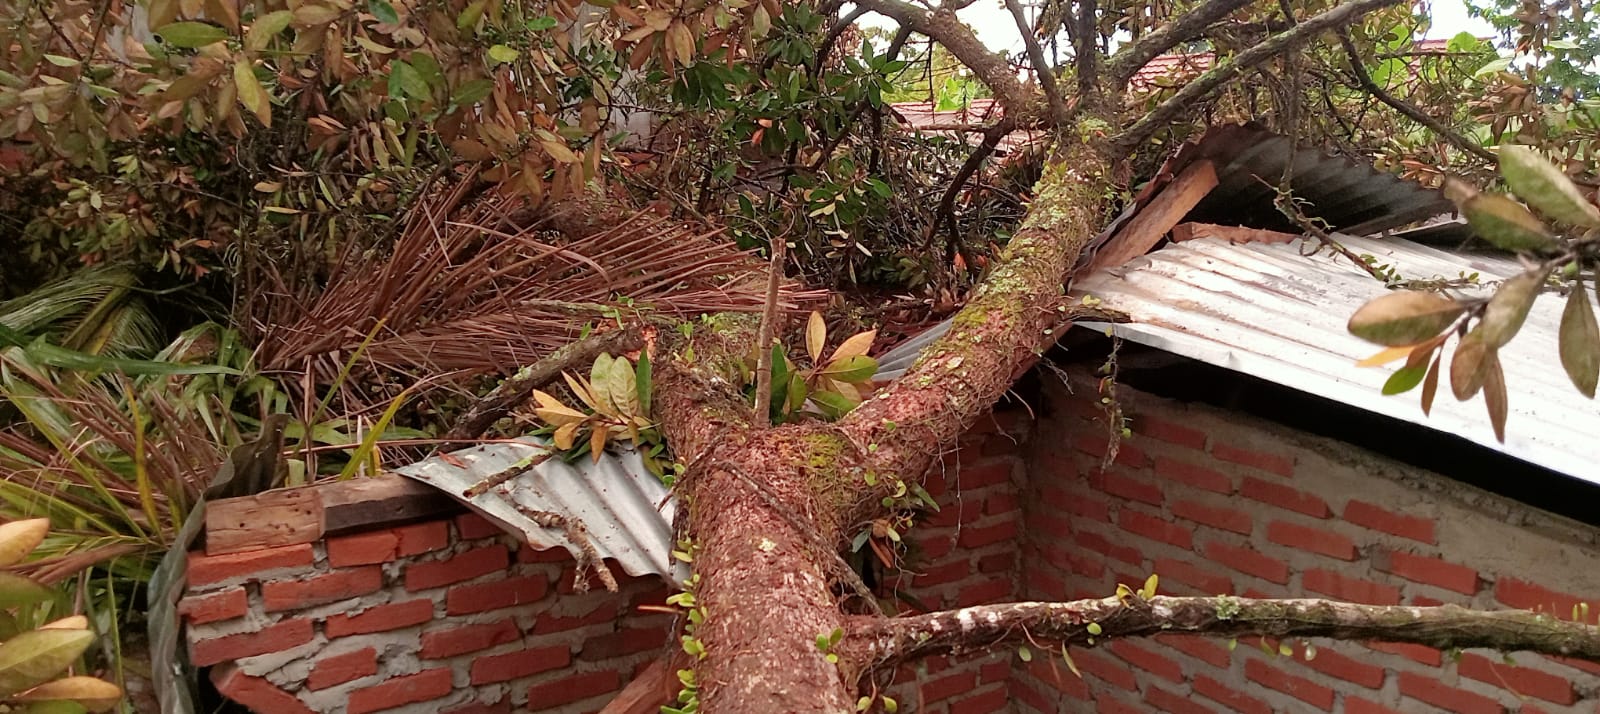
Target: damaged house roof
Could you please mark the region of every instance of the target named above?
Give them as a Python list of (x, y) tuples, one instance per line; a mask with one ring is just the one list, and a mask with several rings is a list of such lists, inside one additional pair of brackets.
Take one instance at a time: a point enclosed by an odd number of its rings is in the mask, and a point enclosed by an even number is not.
[[(1380, 390), (1392, 369), (1362, 369), (1355, 363), (1379, 350), (1344, 330), (1349, 314), (1387, 288), (1347, 258), (1320, 251), (1314, 241), (1278, 233), (1279, 242), (1230, 243), (1228, 228), (1241, 226), (1268, 231), (1298, 230), (1272, 205), (1279, 185), (1287, 184), (1306, 214), (1328, 225), (1345, 247), (1411, 279), (1452, 279), (1474, 274), (1486, 285), (1519, 271), (1515, 261), (1446, 251), (1379, 234), (1451, 211), (1441, 193), (1385, 174), (1362, 162), (1295, 147), (1289, 139), (1252, 125), (1218, 127), (1178, 151), (1096, 243), (1144, 231), (1135, 253), (1102, 265), (1074, 286), (1074, 295), (1092, 295), (1132, 318), (1128, 324), (1084, 326), (1192, 359), (1237, 371), (1355, 407), (1456, 435), (1491, 449), (1595, 483), (1600, 483), (1600, 413), (1568, 383), (1557, 361), (1556, 336), (1560, 307), (1552, 300), (1538, 301), (1520, 335), (1502, 352), (1511, 394), (1506, 444), (1496, 441), (1480, 402), (1438, 398), (1431, 417), (1422, 413), (1415, 394), (1384, 396)], [(546, 460), (525, 475), (470, 499), (462, 495), (468, 487), (538, 453), (536, 441), (486, 445), (423, 461), (398, 471), (442, 489), (535, 544), (562, 545), (581, 557), (580, 548), (562, 529), (539, 526), (537, 514), (556, 514), (584, 526), (598, 555), (617, 560), (629, 574), (682, 578), (671, 556), (674, 501), (634, 453), (606, 453), (598, 462)], [(948, 320), (890, 350), (880, 358), (879, 379), (891, 379), (905, 372), (922, 348), (949, 328)], [(1172, 243), (1165, 236), (1178, 220), (1188, 223), (1187, 240)], [(1169, 214), (1171, 220), (1153, 229), (1142, 215)]]

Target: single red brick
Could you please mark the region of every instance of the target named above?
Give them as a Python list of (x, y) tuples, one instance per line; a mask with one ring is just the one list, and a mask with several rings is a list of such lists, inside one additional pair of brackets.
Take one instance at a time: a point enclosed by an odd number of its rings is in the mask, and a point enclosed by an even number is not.
[(1303, 492), (1282, 484), (1270, 482), (1252, 477), (1245, 477), (1241, 486), (1240, 494), (1247, 498), (1319, 518), (1328, 518), (1331, 514), (1331, 510), (1326, 502), (1318, 496)]
[(496, 525), (477, 513), (468, 513), (457, 516), (454, 520), (459, 540), (473, 540), (500, 536), (504, 532)]
[(443, 549), (449, 545), (449, 522), (440, 520), (398, 527), (393, 530), (398, 539), (397, 553), (398, 557), (409, 557)]
[(326, 603), (370, 594), (382, 588), (383, 576), (379, 566), (365, 566), (357, 568), (337, 570), (326, 574), (297, 580), (263, 582), (261, 591), (264, 609), (269, 612), (291, 609), (300, 609)]
[(1400, 711), (1363, 698), (1353, 696), (1346, 694), (1344, 698), (1344, 714), (1405, 714)]
[[(1027, 674), (1048, 691), (1058, 692), (1080, 699), (1088, 699), (1090, 695), (1089, 687), (1083, 678), (1068, 668), (1065, 663), (1052, 656), (1048, 657), (1041, 656), (1026, 665)], [(1052, 713), (1058, 707), (1054, 704), (1039, 710)], [(1013, 691), (1025, 680), (1014, 679), (1012, 683)]]
[(1230, 494), (1234, 491), (1231, 477), (1215, 470), (1164, 456), (1160, 456), (1155, 459), (1154, 472), (1158, 475), (1197, 488), (1224, 494)]
[(528, 691), (527, 700), (529, 709), (539, 711), (553, 708), (581, 700), (613, 692), (621, 686), (618, 673), (612, 669), (598, 671), (574, 675), (548, 683), (532, 687)]
[(1295, 460), (1289, 456), (1236, 447), (1228, 444), (1217, 443), (1212, 446), (1212, 453), (1217, 459), (1258, 469), (1267, 472), (1287, 477), (1293, 477)]
[(1270, 542), (1281, 545), (1348, 561), (1356, 559), (1357, 554), (1354, 542), (1346, 536), (1326, 530), (1304, 526), (1284, 521), (1274, 521), (1267, 526), (1266, 536)]
[(1269, 557), (1247, 547), (1232, 546), (1220, 542), (1212, 541), (1204, 545), (1204, 553), (1207, 558), (1218, 562), (1232, 569), (1282, 585), (1289, 582), (1289, 566), (1282, 561)]
[(330, 638), (394, 630), (418, 625), (431, 621), (434, 616), (434, 601), (430, 599), (419, 599), (410, 601), (373, 606), (357, 614), (337, 613), (325, 618), (325, 633)]
[(310, 619), (294, 618), (280, 621), (255, 632), (228, 635), (191, 642), (191, 661), (194, 666), (201, 667), (257, 655), (284, 651), (310, 642), (313, 636), (313, 623)]
[(1097, 653), (1089, 651), (1072, 652), (1072, 659), (1081, 671), (1092, 675), (1108, 683), (1129, 691), (1137, 691), (1137, 685), (1134, 674), (1124, 662), (1105, 657)]
[(506, 681), (568, 666), (572, 658), (568, 646), (562, 646), (528, 649), (512, 652), (478, 657), (472, 662), (470, 670), (470, 683), (475, 686)]
[(1402, 695), (1460, 714), (1503, 714), (1507, 708), (1490, 698), (1447, 685), (1437, 680), (1435, 673), (1423, 674), (1406, 671), (1398, 672), (1399, 689)]
[(1145, 700), (1154, 710), (1169, 714), (1215, 714), (1213, 710), (1196, 702), (1189, 696), (1176, 694), (1155, 686), (1150, 686), (1144, 691)]
[(1549, 613), (1565, 618), (1570, 616), (1572, 608), (1585, 600), (1576, 596), (1552, 590), (1539, 585), (1515, 578), (1501, 577), (1496, 583), (1494, 592), (1497, 600), (1504, 604), (1513, 608)]
[(1012, 684), (1009, 688), (1011, 695), (1019, 701), (1039, 712), (1057, 712), (1058, 702), (1045, 696), (1032, 686), (1020, 681)]
[(440, 587), (466, 581), (506, 569), (510, 565), (509, 550), (505, 544), (496, 544), (470, 550), (444, 560), (411, 564), (405, 568), (404, 578), (406, 590), (414, 592)]
[(396, 559), (400, 541), (398, 536), (393, 530), (383, 530), (328, 539), (326, 546), (329, 565), (336, 567), (347, 567), (383, 563)]
[(1168, 657), (1125, 640), (1116, 640), (1108, 647), (1115, 655), (1137, 668), (1176, 683), (1185, 681), (1181, 665)]
[(1030, 599), (1041, 600), (1064, 600), (1067, 595), (1066, 585), (1063, 580), (1041, 568), (1035, 567), (1028, 570), (1027, 578), (1027, 587), (1026, 596)]
[(922, 684), (920, 688), (924, 704), (951, 699), (974, 689), (977, 685), (977, 678), (975, 673), (968, 671), (956, 673)]
[(986, 497), (984, 503), (984, 514), (989, 515), (996, 515), (1015, 512), (1019, 509), (1018, 499), (1015, 493), (1009, 492), (997, 492)]
[(1435, 544), (1435, 524), (1432, 519), (1416, 516), (1397, 513), (1367, 502), (1352, 500), (1346, 505), (1343, 516), (1346, 521), (1386, 533), (1430, 544)]
[(311, 566), (314, 561), (314, 553), (311, 544), (299, 544), (252, 551), (211, 556), (194, 553), (189, 554), (187, 565), (187, 584), (192, 588), (288, 568), (302, 568)]
[(1421, 645), (1405, 643), (1369, 642), (1366, 646), (1376, 651), (1402, 656), (1422, 664), (1432, 667), (1439, 667), (1442, 662), (1442, 656), (1439, 650)]
[(1118, 525), (1126, 531), (1188, 550), (1193, 549), (1192, 533), (1189, 528), (1163, 520), (1159, 518), (1124, 507), (1119, 513)]
[(1253, 519), (1250, 514), (1233, 508), (1211, 506), (1194, 500), (1180, 500), (1171, 505), (1174, 516), (1205, 525), (1246, 535), (1251, 535), (1253, 528)]
[(497, 645), (515, 641), (522, 636), (514, 620), (508, 618), (490, 623), (472, 624), (422, 632), (419, 656), (424, 659), (441, 659), (489, 648)]
[(1148, 708), (1127, 702), (1110, 695), (1096, 695), (1095, 706), (1097, 714), (1149, 714)]
[(367, 647), (352, 652), (321, 658), (314, 663), (306, 681), (307, 688), (316, 691), (377, 673), (377, 654), (375, 648)]
[(1375, 567), (1411, 581), (1432, 585), (1467, 595), (1475, 594), (1479, 587), (1478, 573), (1475, 569), (1436, 558), (1395, 551), (1391, 551), (1374, 560)]
[(453, 616), (481, 612), (535, 602), (543, 598), (549, 589), (546, 577), (539, 574), (470, 585), (460, 585), (450, 588), (446, 596), (447, 613)]
[(430, 701), (448, 695), (452, 690), (452, 674), (449, 668), (440, 668), (392, 678), (382, 683), (353, 691), (349, 696), (346, 711), (350, 714), (367, 714), (408, 704)]
[(1195, 692), (1242, 714), (1272, 714), (1272, 707), (1260, 700), (1242, 693), (1236, 685), (1227, 684), (1205, 675), (1199, 675), (1194, 678), (1192, 685)]
[(257, 712), (270, 712), (274, 714), (315, 714), (314, 710), (308, 707), (295, 696), (280, 689), (265, 679), (246, 675), (230, 662), (212, 669), (210, 675), (211, 680), (216, 689), (230, 700)]
[(1199, 430), (1149, 414), (1138, 414), (1133, 417), (1132, 426), (1136, 433), (1158, 440), (1192, 449), (1203, 450), (1206, 442), (1206, 434)]
[(1138, 549), (1131, 547), (1114, 545), (1105, 537), (1095, 533), (1084, 531), (1074, 534), (1074, 541), (1080, 546), (1127, 563), (1133, 565), (1142, 565), (1144, 561), (1143, 555)]
[(1054, 539), (1070, 539), (1074, 530), (1069, 519), (1053, 512), (1036, 512), (1028, 515), (1026, 522), (1026, 529), (1036, 537), (1043, 536)]
[(1212, 638), (1193, 635), (1161, 635), (1154, 638), (1157, 642), (1177, 650), (1217, 668), (1227, 668), (1231, 660), (1231, 653)]
[(979, 668), (980, 676), (980, 681), (986, 684), (1005, 681), (1009, 679), (1011, 670), (1011, 665), (1009, 661), (1002, 660), (985, 664)]
[(1550, 656), (1549, 659), (1553, 662), (1579, 669), (1596, 675), (1600, 675), (1600, 663), (1596, 663), (1572, 658), (1554, 656)]
[(1334, 703), (1334, 691), (1310, 680), (1287, 673), (1259, 659), (1251, 659), (1246, 662), (1245, 669), (1246, 677), (1254, 682), (1296, 698), (1326, 711), (1331, 711)]
[(583, 615), (565, 617), (553, 615), (547, 612), (540, 613), (534, 623), (531, 634), (545, 634), (567, 631), (590, 625), (599, 624), (615, 620), (620, 612), (616, 602), (606, 601)]
[(954, 482), (964, 491), (991, 485), (1010, 482), (1015, 466), (1014, 461), (1007, 459), (974, 464), (970, 463), (963, 463), (955, 476)]
[(1002, 552), (980, 557), (977, 562), (977, 572), (989, 574), (1011, 570), (1015, 563), (1015, 552)]
[(594, 661), (612, 658), (665, 647), (669, 639), (669, 633), (663, 628), (625, 628), (615, 632), (585, 638), (579, 655), (581, 659)]
[(1477, 654), (1464, 654), (1458, 663), (1458, 672), (1463, 675), (1486, 683), (1504, 688), (1522, 697), (1530, 696), (1563, 705), (1571, 705), (1575, 703), (1574, 683), (1569, 679), (1530, 667), (1511, 665), (1493, 661)]
[(966, 527), (962, 529), (959, 538), (959, 545), (964, 548), (973, 549), (997, 543), (1006, 542), (1016, 537), (1018, 530), (1018, 522), (1012, 518), (993, 525), (982, 527)]
[(992, 580), (987, 582), (967, 586), (960, 589), (957, 596), (957, 606), (964, 607), (998, 602), (1011, 596), (1013, 588), (1012, 583), (1008, 580)]
[(972, 694), (961, 699), (951, 702), (948, 709), (949, 714), (987, 714), (991, 712), (1002, 712), (1009, 711), (1007, 705), (1009, 698), (1007, 690), (1003, 687), (997, 687), (985, 692)]
[(202, 595), (192, 595), (184, 597), (177, 605), (177, 612), (194, 625), (222, 621), (244, 616), (250, 607), (244, 587), (240, 586), (218, 592)]
[(1104, 477), (1101, 489), (1107, 494), (1126, 499), (1159, 506), (1164, 502), (1164, 495), (1159, 485), (1147, 480), (1117, 473), (1107, 473)]
[(1330, 570), (1315, 568), (1303, 572), (1302, 584), (1306, 589), (1332, 596), (1339, 599), (1357, 603), (1381, 605), (1396, 605), (1400, 603), (1400, 590), (1396, 587), (1372, 582), (1347, 576)]
[(1385, 679), (1385, 669), (1353, 658), (1331, 650), (1324, 649), (1318, 651), (1313, 658), (1293, 661), (1327, 675), (1373, 689), (1381, 688)]
[(1160, 577), (1160, 583), (1176, 582), (1193, 588), (1205, 595), (1225, 595), (1234, 593), (1234, 587), (1229, 577), (1214, 570), (1200, 567), (1185, 561), (1170, 559), (1156, 559), (1153, 572)]

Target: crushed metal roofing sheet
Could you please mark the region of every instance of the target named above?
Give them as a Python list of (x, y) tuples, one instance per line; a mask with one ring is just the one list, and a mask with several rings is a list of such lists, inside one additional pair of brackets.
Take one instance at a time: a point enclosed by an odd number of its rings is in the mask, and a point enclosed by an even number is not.
[(586, 458), (569, 465), (559, 457), (549, 458), (519, 476), (470, 499), (463, 496), (472, 485), (547, 451), (535, 439), (523, 439), (454, 451), (447, 457), (435, 456), (394, 471), (429, 484), (462, 501), (509, 532), (518, 533), (534, 548), (564, 547), (576, 556), (581, 552), (561, 528), (543, 528), (522, 510), (557, 514), (582, 524), (599, 556), (617, 561), (629, 575), (655, 574), (676, 582), (688, 576), (686, 567), (671, 556), (673, 540), (672, 526), (676, 504), (661, 481), (647, 470), (637, 453), (626, 448), (607, 451), (597, 463)]
[[(1348, 260), (1324, 252), (1309, 256), (1307, 243), (1235, 245), (1210, 237), (1172, 245), (1134, 260), (1122, 268), (1090, 276), (1074, 286), (1074, 294), (1093, 294), (1110, 308), (1129, 313), (1133, 323), (1107, 326), (1126, 339), (1374, 412), (1452, 434), (1511, 456), (1595, 483), (1600, 483), (1600, 406), (1576, 392), (1559, 363), (1556, 338), (1564, 299), (1546, 294), (1536, 302), (1520, 334), (1500, 352), (1510, 400), (1505, 444), (1496, 441), (1481, 396), (1459, 403), (1445, 390), (1435, 401), (1431, 416), (1421, 413), (1417, 391), (1385, 397), (1380, 389), (1397, 365), (1359, 369), (1355, 363), (1381, 349), (1347, 334), (1348, 317), (1366, 301), (1385, 293), (1384, 286)], [(1394, 267), (1406, 279), (1454, 278), (1477, 272), (1485, 286), (1521, 271), (1514, 261), (1496, 258), (1455, 254), (1400, 240), (1339, 236), (1345, 247)]]

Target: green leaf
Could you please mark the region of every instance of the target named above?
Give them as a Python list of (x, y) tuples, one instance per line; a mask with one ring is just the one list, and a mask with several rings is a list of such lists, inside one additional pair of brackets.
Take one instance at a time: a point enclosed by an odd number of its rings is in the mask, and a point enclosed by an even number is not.
[(822, 370), (822, 374), (837, 380), (850, 383), (859, 383), (869, 380), (877, 371), (878, 365), (876, 359), (862, 355), (858, 355), (833, 361)]
[(11, 347), (19, 348), (21, 353), (28, 361), (45, 366), (92, 373), (119, 373), (131, 376), (155, 375), (240, 374), (238, 370), (216, 365), (195, 365), (167, 362), (104, 357), (76, 351), (49, 344), (42, 336), (29, 343), (24, 336), (0, 324), (0, 348)]
[(1600, 227), (1600, 209), (1586, 199), (1580, 190), (1563, 171), (1532, 149), (1517, 145), (1500, 146), (1499, 154), (1501, 174), (1516, 195), (1534, 208), (1557, 221), (1576, 226)]
[(1502, 250), (1515, 251), (1537, 251), (1551, 249), (1558, 243), (1546, 225), (1519, 203), (1503, 195), (1486, 193), (1473, 196), (1460, 205), (1462, 213), (1475, 233)]
[(1521, 328), (1546, 278), (1546, 273), (1541, 269), (1534, 269), (1505, 280), (1486, 306), (1481, 322), (1474, 332), (1481, 332), (1482, 338), (1491, 347), (1498, 348), (1509, 342)]
[(229, 37), (229, 33), (221, 27), (201, 22), (185, 21), (167, 24), (155, 32), (166, 44), (183, 49), (194, 49), (225, 40)]
[(49, 589), (28, 578), (8, 572), (0, 571), (0, 608), (7, 608), (46, 601), (53, 597), (53, 592)]
[(396, 88), (405, 95), (420, 100), (426, 100), (431, 98), (431, 91), (428, 84), (417, 70), (408, 62), (397, 60), (390, 62), (390, 94), (394, 97)]
[(59, 55), (51, 54), (43, 54), (45, 60), (58, 67), (70, 68), (78, 66), (80, 64), (79, 60)]
[(445, 79), (442, 68), (436, 59), (430, 54), (418, 51), (411, 54), (408, 59), (410, 64), (431, 89), (443, 88), (445, 84)]
[(1476, 79), (1488, 75), (1504, 71), (1509, 68), (1513, 58), (1507, 57), (1503, 57), (1491, 61), (1479, 68), (1473, 75)]
[(472, 32), (482, 17), (485, 9), (487, 0), (477, 0), (468, 5), (456, 19), (456, 28), (463, 33)]
[(487, 56), (491, 61), (491, 65), (496, 64), (507, 64), (516, 61), (520, 54), (517, 50), (503, 44), (497, 44), (488, 49)]
[(257, 18), (246, 34), (244, 46), (248, 51), (260, 51), (269, 45), (275, 36), (287, 28), (294, 18), (293, 11), (281, 10)]
[(1600, 377), (1600, 326), (1597, 322), (1594, 310), (1581, 281), (1575, 281), (1564, 310), (1559, 330), (1559, 352), (1562, 364), (1572, 382), (1585, 397), (1594, 398)]
[(818, 391), (810, 394), (810, 399), (820, 408), (823, 413), (831, 418), (839, 418), (856, 407), (858, 403), (845, 396), (832, 391)]
[(541, 16), (529, 20), (525, 23), (525, 27), (530, 31), (538, 32), (552, 29), (556, 27), (558, 23), (553, 17), (547, 16)]
[(638, 403), (638, 416), (650, 417), (651, 412), (652, 387), (653, 381), (652, 366), (647, 350), (641, 350), (638, 362), (635, 367), (635, 375), (634, 380)]
[(93, 641), (95, 635), (88, 630), (68, 629), (40, 629), (21, 633), (0, 645), (0, 697), (7, 697), (53, 679), (75, 663)]
[(493, 81), (488, 79), (476, 79), (464, 83), (457, 87), (451, 99), (452, 103), (459, 106), (469, 106), (477, 103), (491, 94), (495, 85)]
[(1368, 341), (1388, 346), (1402, 346), (1416, 344), (1432, 338), (1450, 326), (1465, 310), (1464, 306), (1450, 299), (1434, 293), (1414, 291), (1395, 291), (1377, 298), (1362, 306), (1349, 320), (1347, 328), (1352, 335)]
[(396, 10), (390, 3), (385, 0), (370, 0), (368, 6), (369, 11), (380, 23), (389, 24), (396, 24), (400, 21)]
[(1403, 393), (1412, 389), (1421, 383), (1427, 373), (1427, 365), (1423, 364), (1412, 367), (1406, 367), (1397, 371), (1387, 380), (1382, 389), (1382, 394), (1391, 395)]

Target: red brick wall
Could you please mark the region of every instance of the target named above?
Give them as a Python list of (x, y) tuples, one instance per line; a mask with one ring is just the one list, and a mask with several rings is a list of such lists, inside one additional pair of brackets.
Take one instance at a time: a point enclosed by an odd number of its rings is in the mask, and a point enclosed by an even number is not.
[[(1133, 430), (1110, 471), (1100, 470), (1106, 432), (1086, 381), (1070, 396), (1057, 387), (1047, 390), (1049, 418), (1037, 426), (1029, 453), (1023, 528), (1024, 594), (1029, 600), (1109, 596), (1118, 582), (1136, 585), (1154, 571), (1164, 594), (1329, 597), (1378, 604), (1440, 604), (1541, 609), (1569, 619), (1574, 601), (1600, 601), (1600, 532), (1425, 472), (1362, 453), (1348, 445), (1297, 434), (1239, 415), (1166, 401), (1120, 387)], [(1224, 641), (1168, 636), (1071, 652), (1081, 680), (1056, 657), (1018, 666), (1011, 692), (1024, 711), (1327, 712), (1594, 712), (1600, 700), (1600, 667), (1528, 654), (1516, 655), (1511, 666), (1498, 654), (1470, 650), (1456, 659), (1425, 647), (1317, 641), (1309, 661), (1302, 642), (1289, 642), (1293, 656), (1266, 655), (1257, 640), (1240, 641), (1231, 653)]]
[(458, 714), (521, 711), (596, 711), (644, 665), (658, 657), (669, 644), (670, 615), (636, 612), (637, 604), (662, 604), (668, 592), (659, 579), (619, 577), (621, 592), (573, 592), (572, 560), (564, 550), (530, 551), (474, 514), (377, 530), (312, 543), (222, 556), (190, 555), (189, 592), (179, 607), (188, 625), (191, 659), (196, 666), (212, 666), (211, 679), (227, 697), (262, 713), (407, 711)]

